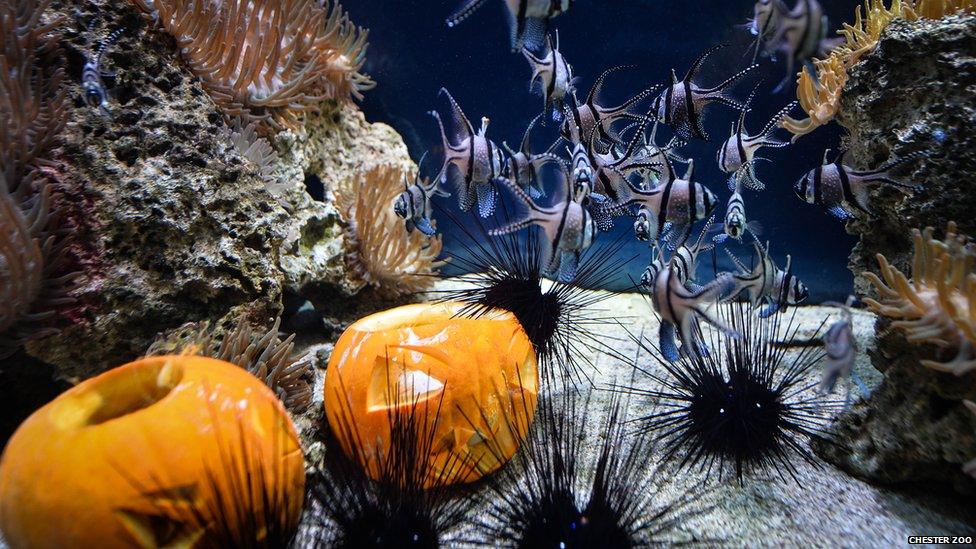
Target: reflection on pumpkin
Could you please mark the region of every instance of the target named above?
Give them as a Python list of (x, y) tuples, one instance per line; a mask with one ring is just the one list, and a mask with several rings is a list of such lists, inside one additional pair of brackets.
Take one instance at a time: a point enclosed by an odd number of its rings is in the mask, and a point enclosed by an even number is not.
[[(374, 314), (351, 325), (338, 340), (329, 363), (325, 385), (326, 413), (330, 426), (348, 455), (358, 457), (372, 477), (378, 477), (379, 464), (389, 450), (391, 415), (411, 412), (424, 418), (416, 427), (431, 430), (421, 436), (432, 440), (426, 485), (473, 481), (503, 465), (515, 452), (526, 434), (514, 426), (531, 424), (538, 392), (538, 372), (534, 349), (517, 320), (506, 311), (474, 318), (456, 317), (464, 304), (444, 303), (410, 305)], [(461, 463), (465, 469), (461, 474), (455, 473)]]
[(296, 529), (303, 502), (304, 462), (295, 429), (277, 398), (262, 382), (234, 364), (197, 356), (163, 356), (148, 358), (116, 368), (73, 387), (26, 419), (11, 439), (0, 462), (0, 528), (12, 547), (259, 546), (284, 543)]

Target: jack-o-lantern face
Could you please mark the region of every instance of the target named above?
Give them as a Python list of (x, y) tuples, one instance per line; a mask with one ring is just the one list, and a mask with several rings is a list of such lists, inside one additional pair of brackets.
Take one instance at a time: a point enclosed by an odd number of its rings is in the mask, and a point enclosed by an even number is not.
[(408, 414), (430, 443), (421, 446), (429, 455), (422, 460), (430, 470), (424, 474), (426, 486), (455, 482), (471, 482), (501, 466), (515, 453), (534, 414), (538, 389), (538, 373), (535, 352), (520, 324), (511, 314), (501, 311), (473, 318), (460, 316), (461, 303), (408, 305), (369, 316), (348, 327), (337, 342), (328, 367), (325, 384), (325, 404), (328, 421), (347, 454), (361, 461), (370, 475), (376, 478), (389, 448), (391, 422), (400, 414)]
[(260, 380), (233, 364), (196, 356), (162, 356), (143, 359), (108, 371), (70, 389), (29, 417), (14, 434), (0, 459), (0, 528), (12, 547), (87, 547), (230, 546), (283, 543), (297, 526), (303, 504), (304, 459), (293, 424), (278, 399)]

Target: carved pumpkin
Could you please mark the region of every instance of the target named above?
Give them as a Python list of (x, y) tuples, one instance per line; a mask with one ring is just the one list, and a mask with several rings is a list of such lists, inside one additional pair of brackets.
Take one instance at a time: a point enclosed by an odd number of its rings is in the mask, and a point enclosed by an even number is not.
[[(381, 460), (388, 454), (392, 414), (426, 414), (430, 454), (424, 462), (434, 471), (424, 475), (426, 486), (458, 482), (471, 482), (501, 466), (517, 451), (535, 412), (538, 388), (538, 371), (534, 349), (514, 315), (500, 311), (473, 318), (457, 317), (464, 303), (408, 305), (371, 315), (352, 324), (337, 341), (327, 369), (324, 392), (327, 421), (347, 454), (361, 461), (370, 475), (377, 479)], [(458, 469), (458, 464), (465, 464), (460, 474), (439, 474)], [(366, 446), (353, 449), (352, 444)]]
[(289, 536), (296, 529), (303, 502), (304, 462), (295, 429), (279, 401), (265, 385), (242, 368), (218, 360), (193, 356), (165, 356), (148, 358), (122, 366), (77, 385), (31, 415), (12, 436), (0, 462), (0, 529), (12, 547), (115, 547), (256, 545)]

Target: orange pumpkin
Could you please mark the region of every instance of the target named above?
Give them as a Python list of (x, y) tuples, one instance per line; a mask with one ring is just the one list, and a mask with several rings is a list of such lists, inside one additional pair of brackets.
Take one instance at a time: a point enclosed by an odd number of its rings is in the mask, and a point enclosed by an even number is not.
[[(423, 461), (431, 470), (424, 473), (425, 486), (457, 482), (471, 482), (498, 468), (516, 452), (534, 415), (538, 390), (538, 372), (535, 351), (518, 321), (510, 313), (499, 311), (473, 319), (459, 315), (464, 303), (408, 305), (371, 315), (352, 324), (336, 342), (324, 381), (326, 418), (347, 454), (360, 460), (372, 477), (378, 478), (382, 459), (387, 457), (393, 414), (428, 415), (424, 424), (434, 431), (423, 434), (430, 437), (429, 454)], [(460, 474), (444, 474), (459, 469), (458, 464), (465, 464)]]
[(275, 395), (260, 381), (243, 369), (222, 361), (196, 356), (162, 356), (143, 359), (114, 369), (73, 387), (30, 416), (12, 436), (0, 462), (0, 529), (12, 547), (117, 547), (179, 545), (212, 546), (231, 544), (255, 545), (295, 530), (303, 507), (304, 459), (293, 424)]

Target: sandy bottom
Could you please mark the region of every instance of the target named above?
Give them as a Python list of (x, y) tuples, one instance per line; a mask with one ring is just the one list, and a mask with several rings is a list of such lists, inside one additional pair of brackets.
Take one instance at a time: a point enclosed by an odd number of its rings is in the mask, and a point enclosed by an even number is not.
[[(812, 546), (879, 547), (906, 546), (911, 535), (976, 535), (976, 505), (960, 496), (951, 494), (934, 494), (922, 489), (897, 489), (875, 486), (850, 476), (814, 455), (814, 465), (796, 457), (796, 481), (779, 479), (776, 475), (746, 477), (741, 485), (732, 480), (706, 482), (701, 472), (663, 473), (657, 477), (669, 479), (659, 488), (661, 505), (686, 493), (704, 495), (702, 513), (680, 525), (676, 541), (695, 539), (721, 540), (722, 546)], [(642, 332), (657, 337), (658, 322), (647, 301), (638, 294), (607, 294), (607, 298), (594, 307), (600, 315), (618, 318), (622, 325), (607, 325), (604, 336), (622, 356), (634, 356), (638, 349), (629, 334)], [(652, 381), (642, 374), (633, 375), (633, 365), (598, 352), (594, 358), (593, 386), (588, 421), (593, 424), (584, 443), (583, 465), (592, 464), (594, 450), (600, 442), (600, 423), (612, 396), (606, 388), (614, 382), (625, 382), (639, 388), (653, 388)], [(870, 389), (880, 382), (881, 376), (871, 365), (865, 351), (873, 345), (874, 315), (859, 310), (854, 317), (856, 335), (860, 349), (856, 371)], [(800, 326), (798, 337), (810, 337), (826, 316), (837, 318), (835, 309), (811, 306), (796, 309), (796, 319)], [(654, 403), (634, 395), (629, 402), (628, 416), (636, 417), (650, 410)], [(638, 363), (642, 368), (665, 375), (663, 368), (644, 352)], [(649, 466), (660, 465), (662, 449), (660, 445), (648, 459)], [(316, 409), (321, 409), (321, 385), (324, 372), (319, 371)], [(303, 429), (318, 428), (321, 423), (301, 421)], [(319, 356), (326, 355), (331, 346), (319, 346)], [(473, 532), (459, 533), (461, 538), (469, 539)], [(453, 281), (438, 283), (443, 286), (455, 286)], [(858, 398), (856, 387), (852, 398)]]

